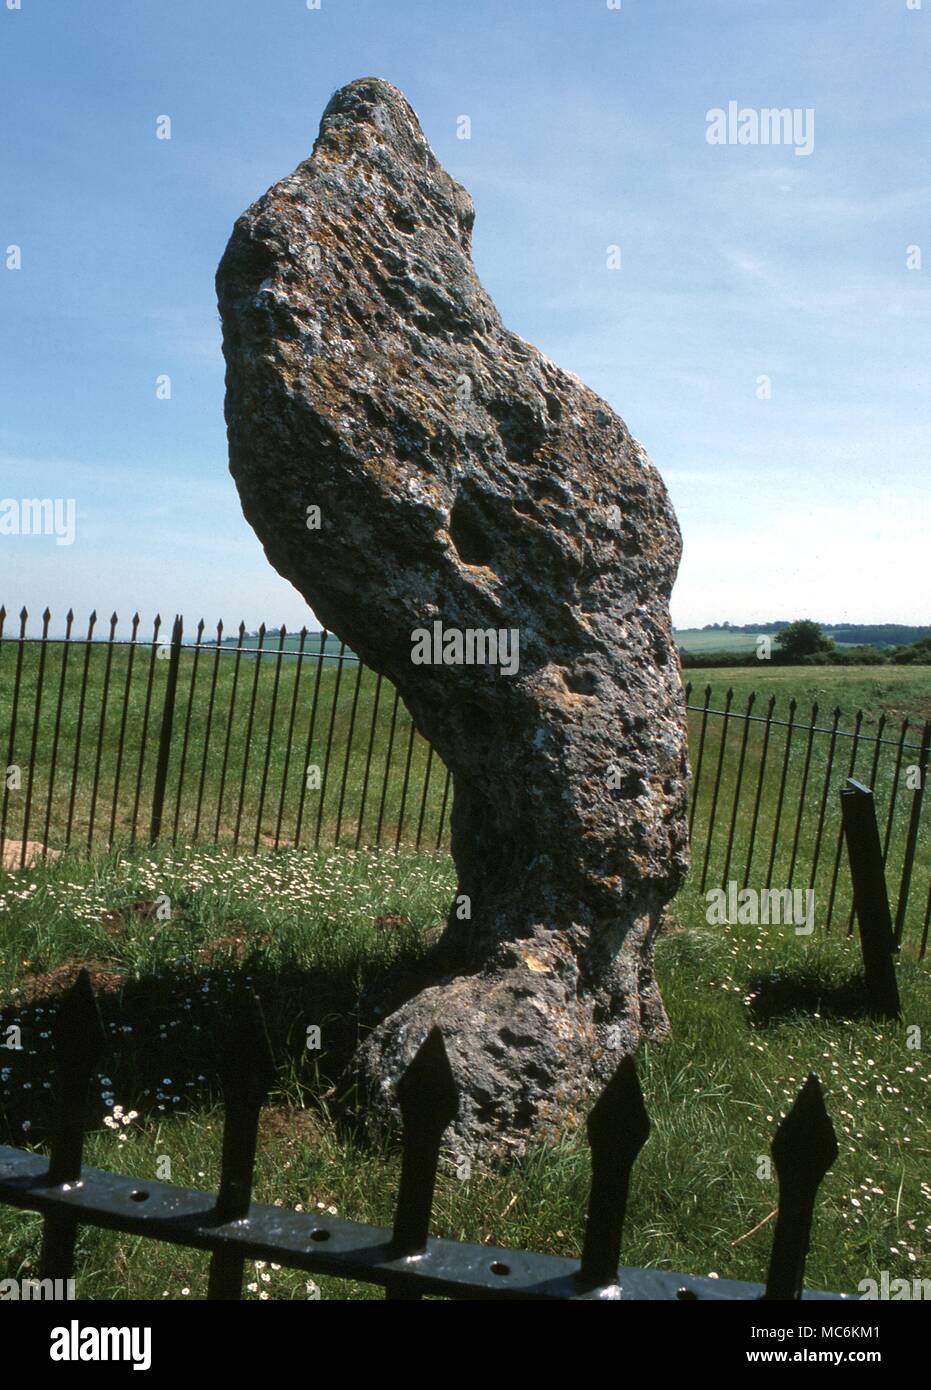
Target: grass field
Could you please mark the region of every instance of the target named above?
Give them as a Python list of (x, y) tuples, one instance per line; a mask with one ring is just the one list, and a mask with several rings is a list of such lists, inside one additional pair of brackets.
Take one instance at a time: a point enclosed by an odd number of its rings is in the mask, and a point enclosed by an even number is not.
[[(181, 652), (162, 832), (175, 839), (236, 840), (245, 847), (295, 843), (375, 841), (415, 840), (419, 827), (436, 842), (444, 807), (445, 775), (390, 685), (353, 660), (327, 657), (323, 662), (241, 654), (225, 649), (220, 654)], [(8, 761), (23, 766), (23, 790), (7, 799), (7, 835), (44, 840), (55, 849), (102, 839), (148, 838), (169, 664), (146, 649), (83, 647), (50, 646), (44, 659), (38, 644), (25, 646), (21, 664), (14, 747)], [(7, 641), (0, 653), (0, 710), (12, 711), (19, 652)]]
[(844, 728), (852, 725), (858, 709), (863, 711), (867, 725), (874, 724), (883, 713), (891, 723), (906, 718), (920, 731), (921, 725), (931, 718), (931, 668), (918, 666), (802, 667), (779, 666), (761, 661), (751, 667), (703, 667), (684, 671), (684, 680), (692, 685), (691, 704), (701, 704), (705, 688), (710, 684), (718, 706), (729, 687), (734, 690), (735, 708), (745, 708), (749, 694), (756, 691), (758, 708), (775, 695), (777, 716), (785, 717), (791, 698), (798, 700), (799, 717), (809, 716), (813, 702), (817, 702), (823, 716), (837, 707), (842, 711)]
[[(211, 999), (225, 999), (240, 976), (251, 980), (265, 1001), (279, 1077), (263, 1119), (255, 1198), (390, 1225), (399, 1164), (392, 1147), (368, 1147), (335, 1119), (346, 1060), (357, 1040), (359, 989), (391, 961), (420, 954), (426, 932), (442, 920), (455, 883), (446, 854), (289, 853), (253, 858), (218, 849), (160, 851), (61, 861), (0, 879), (4, 925), (0, 979), (3, 1024), (20, 1023), (26, 1050), (9, 1053), (0, 1076), (8, 1143), (41, 1145), (45, 1132), (49, 1010), (66, 977), (61, 967), (87, 961), (99, 985), (108, 1026), (119, 1047), (100, 1069), (87, 1162), (146, 1178), (170, 1165), (170, 1181), (210, 1190), (218, 1182), (221, 1114), (207, 1063)], [(658, 973), (674, 1030), (670, 1042), (644, 1048), (637, 1063), (654, 1130), (636, 1166), (622, 1258), (628, 1263), (755, 1280), (765, 1275), (776, 1197), (774, 1181), (756, 1176), (776, 1124), (812, 1068), (822, 1077), (841, 1152), (821, 1191), (807, 1276), (809, 1286), (852, 1291), (863, 1278), (928, 1276), (931, 1251), (927, 1047), (908, 1049), (908, 1025), (931, 1037), (927, 966), (907, 950), (898, 964), (904, 1023), (878, 1026), (861, 1015), (850, 981), (860, 965), (854, 944), (842, 934), (800, 938), (789, 928), (708, 927), (699, 896), (686, 890), (674, 903), (672, 928), (659, 946)], [(434, 1228), (446, 1236), (569, 1254), (579, 1252), (589, 1171), (585, 1144), (571, 1134), (555, 1149), (536, 1151), (510, 1171), (459, 1179), (450, 1155), (439, 1177)], [(206, 1292), (206, 1258), (190, 1252), (85, 1229), (79, 1242), (79, 1297), (197, 1298)], [(0, 1264), (6, 1277), (35, 1275), (40, 1236), (39, 1218), (7, 1209), (0, 1213)], [(247, 1272), (249, 1298), (345, 1297), (346, 1287), (265, 1266)], [(322, 1027), (323, 1050), (309, 1054), (303, 1045), (309, 1023)], [(159, 892), (171, 898), (171, 919), (156, 922), (151, 906)]]
[[(786, 668), (760, 663), (760, 668), (692, 670), (690, 702), (691, 813), (694, 819), (691, 884), (793, 887), (814, 889), (816, 928), (852, 929), (852, 898), (839, 810), (839, 791), (850, 774), (874, 790), (893, 914), (897, 911), (909, 829), (916, 793), (909, 790), (908, 769), (918, 765), (923, 724), (931, 717), (931, 672), (926, 668)], [(903, 930), (904, 937), (914, 941), (927, 931), (931, 899), (931, 809), (923, 803)], [(788, 721), (795, 699), (794, 729), (731, 718), (726, 724), (721, 714), (701, 715), (709, 686), (711, 711), (724, 711), (730, 689), (733, 712), (766, 716), (772, 700), (774, 721)], [(815, 703), (819, 733), (809, 737)], [(905, 739), (900, 757), (899, 743), (906, 718)], [(703, 750), (700, 730), (706, 725)]]
[[(232, 844), (244, 849), (294, 845), (365, 847), (376, 843), (434, 849), (447, 845), (451, 794), (446, 770), (414, 728), (393, 687), (356, 662), (339, 661), (332, 646), (324, 663), (185, 651), (180, 662), (161, 839)], [(791, 668), (759, 663), (750, 668), (690, 670), (690, 749), (693, 774), (693, 883), (730, 882), (816, 889), (818, 924), (850, 924), (850, 890), (843, 860), (838, 792), (850, 772), (874, 786), (887, 853), (887, 875), (896, 908), (914, 798), (906, 772), (917, 761), (922, 723), (931, 716), (931, 669), (925, 667)], [(20, 690), (10, 763), (22, 765), (22, 785), (3, 794), (2, 819), (7, 839), (45, 841), (54, 849), (106, 844), (148, 840), (168, 664), (144, 649), (75, 646), (65, 661), (61, 644), (42, 649), (5, 642), (0, 653), (0, 708), (12, 711), (17, 674)], [(908, 934), (923, 933), (929, 906), (931, 810), (925, 807), (908, 904)], [(753, 693), (755, 721), (721, 717), (730, 688), (733, 715), (746, 713)], [(815, 701), (820, 708), (809, 754), (806, 734)], [(900, 758), (897, 741), (905, 717), (910, 721)], [(785, 729), (793, 699), (798, 730)], [(768, 733), (764, 720), (772, 700), (774, 721)], [(710, 685), (709, 718), (700, 712)], [(874, 743), (883, 719), (885, 743)]]
[(717, 652), (750, 652), (756, 650), (757, 634), (738, 632), (727, 630), (682, 629), (674, 631), (674, 638), (680, 650), (690, 653)]
[[(693, 654), (720, 652), (750, 652), (756, 649), (758, 634), (722, 629), (715, 630), (695, 629), (676, 629), (674, 633), (674, 638), (680, 650)], [(854, 644), (837, 641), (829, 634), (837, 647), (843, 649)], [(769, 633), (770, 637), (775, 644), (777, 634)]]

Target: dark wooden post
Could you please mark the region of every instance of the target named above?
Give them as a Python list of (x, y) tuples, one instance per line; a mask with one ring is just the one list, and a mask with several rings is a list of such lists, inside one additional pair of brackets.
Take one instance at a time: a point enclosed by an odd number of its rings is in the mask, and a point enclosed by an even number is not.
[(852, 778), (847, 778), (848, 784), (841, 792), (842, 819), (848, 849), (864, 967), (864, 979), (871, 1006), (882, 1016), (892, 1018), (899, 1015), (899, 1002), (893, 954), (895, 947), (873, 792)]

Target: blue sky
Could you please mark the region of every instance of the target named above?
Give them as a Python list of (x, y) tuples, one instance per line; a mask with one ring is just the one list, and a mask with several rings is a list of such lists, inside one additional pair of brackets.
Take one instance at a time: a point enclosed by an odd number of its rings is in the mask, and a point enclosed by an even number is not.
[[(685, 554), (672, 605), (677, 625), (812, 615), (829, 620), (928, 622), (930, 616), (928, 462), (931, 439), (931, 2), (894, 0), (623, 0), (619, 11), (602, 0), (323, 0), (315, 11), (303, 0), (67, 0), (0, 0), (0, 361), (0, 497), (75, 498), (75, 544), (60, 547), (51, 536), (0, 536), (0, 597), (8, 606), (65, 609), (173, 614), (297, 627), (310, 618), (302, 598), (272, 570), (244, 520), (227, 470), (220, 335), (212, 277), (235, 217), (309, 153), (329, 94), (354, 77), (379, 74), (405, 90), (438, 157), (476, 201), (475, 266), (508, 325), (596, 389), (624, 418), (667, 479), (685, 537)], [(735, 100), (741, 107), (813, 110), (814, 147), (708, 144), (706, 112)], [(160, 115), (171, 116), (171, 140), (155, 138)], [(21, 269), (6, 269), (8, 246), (21, 247)], [(171, 376), (171, 400), (155, 396), (160, 375)], [(471, 139), (456, 138), (459, 116), (471, 117)], [(919, 246), (924, 268), (908, 269), (908, 248)], [(608, 269), (608, 246), (621, 247), (621, 269)], [(759, 399), (762, 376), (771, 378), (772, 399)]]

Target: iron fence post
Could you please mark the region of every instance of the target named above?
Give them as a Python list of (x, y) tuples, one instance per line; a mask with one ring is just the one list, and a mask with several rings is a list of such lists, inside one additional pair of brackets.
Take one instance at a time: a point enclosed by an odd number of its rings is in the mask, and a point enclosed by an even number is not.
[[(55, 1110), (46, 1185), (66, 1192), (71, 1185), (80, 1185), (83, 1152), (85, 1109), (89, 1084), (94, 1067), (106, 1044), (106, 1035), (88, 972), (82, 968), (75, 983), (61, 1005), (52, 1030), (55, 1056), (56, 1086)], [(68, 1279), (72, 1276), (78, 1223), (78, 1214), (65, 1209), (52, 1212), (45, 1216), (40, 1263), (40, 1279)]]
[(915, 856), (924, 791), (931, 753), (931, 721), (927, 721), (924, 727), (918, 766), (918, 779), (915, 787), (907, 837), (904, 863), (898, 896), (895, 927), (895, 943), (897, 950), (900, 945), (903, 933)]
[(150, 829), (150, 843), (154, 844), (159, 838), (162, 822), (171, 745), (174, 709), (178, 679), (183, 628), (182, 617), (176, 614), (173, 626), (159, 746), (156, 769)]

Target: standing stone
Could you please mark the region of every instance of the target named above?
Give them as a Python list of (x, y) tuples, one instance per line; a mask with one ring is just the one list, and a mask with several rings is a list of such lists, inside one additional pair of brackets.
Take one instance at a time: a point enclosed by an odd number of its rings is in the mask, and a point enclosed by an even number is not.
[(244, 510), (274, 567), (297, 587), (322, 622), (397, 686), (415, 722), (453, 774), (452, 849), (460, 883), (430, 982), (378, 1024), (356, 1058), (377, 1114), (390, 1112), (394, 1084), (434, 1023), (440, 1024), (461, 1094), (458, 1152), (501, 1157), (579, 1123), (591, 1093), (644, 1038), (662, 1036), (668, 1025), (653, 973), (654, 939), (687, 867), (685, 710), (667, 603), (680, 558), (680, 534), (665, 487), (644, 450), (604, 401), (505, 326), (471, 265), (471, 197), (439, 166), (403, 93), (383, 80), (365, 77), (337, 91), (324, 112), (313, 154), (238, 219), (216, 277), (224, 334), (230, 464)]

